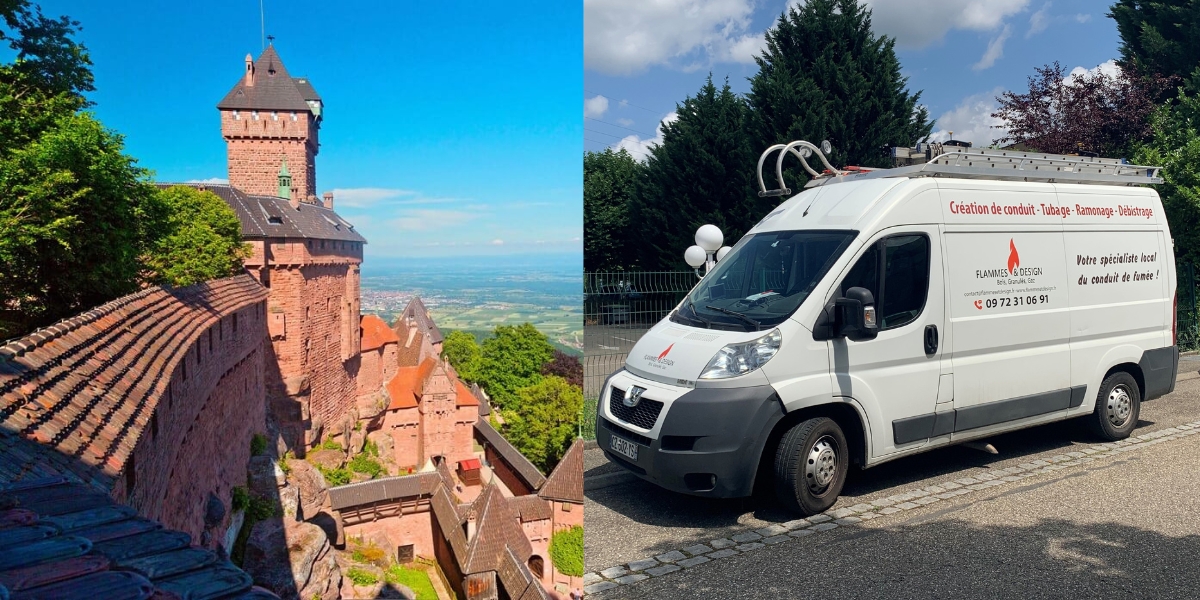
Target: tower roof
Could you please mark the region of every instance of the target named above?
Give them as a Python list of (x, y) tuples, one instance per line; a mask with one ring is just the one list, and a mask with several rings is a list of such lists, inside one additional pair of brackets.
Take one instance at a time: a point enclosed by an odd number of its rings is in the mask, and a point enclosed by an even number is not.
[(253, 71), (240, 79), (237, 83), (217, 105), (218, 109), (245, 110), (268, 110), (313, 111), (308, 101), (320, 102), (320, 98), (306, 77), (292, 78), (273, 47), (269, 45), (253, 64)]

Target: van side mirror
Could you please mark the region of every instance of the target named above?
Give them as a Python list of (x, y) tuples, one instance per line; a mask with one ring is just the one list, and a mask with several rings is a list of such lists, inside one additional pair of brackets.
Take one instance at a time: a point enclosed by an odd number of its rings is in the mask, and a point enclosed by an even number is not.
[(878, 333), (878, 323), (873, 295), (869, 290), (859, 287), (852, 287), (846, 291), (844, 297), (835, 300), (835, 320), (834, 330), (836, 336), (858, 341), (874, 339)]

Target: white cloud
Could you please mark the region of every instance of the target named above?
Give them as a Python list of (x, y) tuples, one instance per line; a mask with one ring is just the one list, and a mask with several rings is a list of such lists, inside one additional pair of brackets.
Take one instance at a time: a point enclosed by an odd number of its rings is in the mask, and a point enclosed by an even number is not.
[(215, 185), (222, 184), (228, 184), (229, 180), (227, 178), (211, 177), (213, 178), (198, 179), (194, 179), (188, 180), (184, 183), (209, 184)]
[(761, 35), (748, 32), (754, 7), (754, 0), (584, 0), (584, 67), (611, 75), (627, 75), (640, 72), (653, 65), (666, 65), (687, 70), (695, 69), (714, 61), (748, 61), (755, 49), (761, 46)]
[(628, 127), (634, 124), (633, 120), (626, 118), (620, 118), (616, 120), (618, 124), (623, 126)]
[(1110, 78), (1114, 78), (1119, 77), (1121, 71), (1120, 67), (1116, 64), (1115, 59), (1111, 59), (1090, 69), (1086, 69), (1081, 66), (1077, 66), (1071, 70), (1067, 77), (1064, 79), (1064, 83), (1069, 83), (1072, 78), (1076, 75), (1082, 75), (1093, 76), (1099, 72)]
[(365, 187), (362, 188), (331, 189), (338, 207), (364, 208), (384, 200), (405, 196), (410, 196), (416, 193), (408, 190), (386, 188), (375, 188)]
[(765, 37), (765, 32), (760, 32), (762, 33), (746, 35), (732, 42), (726, 50), (726, 58), (731, 62), (749, 64), (754, 62), (755, 57), (761, 55), (766, 46)]
[(1003, 124), (1002, 120), (990, 115), (998, 109), (996, 97), (1004, 91), (1004, 87), (998, 87), (990, 91), (966, 97), (953, 109), (936, 118), (939, 129), (931, 134), (930, 140), (942, 142), (950, 138), (950, 132), (953, 131), (953, 139), (972, 142), (974, 147), (989, 147), (992, 141), (1005, 135), (1006, 130), (995, 128)]
[(624, 149), (630, 152), (636, 160), (645, 161), (649, 154), (650, 147), (661, 144), (663, 140), (663, 126), (678, 119), (678, 114), (673, 111), (664, 117), (660, 122), (656, 128), (655, 137), (647, 139), (643, 139), (638, 135), (629, 135), (619, 141), (614, 148), (618, 150)]
[(505, 244), (503, 243), (505, 242), (501, 239), (495, 239), (490, 243), (493, 245), (497, 245), (497, 246)]
[(872, 26), (876, 33), (895, 37), (899, 46), (919, 48), (940, 41), (951, 28), (982, 32), (995, 31), (1010, 17), (1026, 10), (1030, 0), (958, 0), (952, 3), (941, 0), (864, 0), (872, 10)]
[(1051, 5), (1048, 1), (1042, 8), (1032, 14), (1030, 18), (1030, 27), (1025, 36), (1026, 39), (1043, 31), (1048, 27), (1050, 21), (1049, 10)]
[(1003, 57), (1003, 50), (1004, 44), (1011, 34), (1011, 26), (1006, 24), (998, 35), (990, 41), (983, 55), (978, 62), (971, 66), (973, 70), (983, 70), (991, 67), (999, 58)]
[(1074, 16), (1074, 20), (1079, 23), (1085, 23), (1091, 20), (1091, 14), (1077, 14)]
[(388, 221), (387, 225), (394, 229), (409, 231), (427, 231), (445, 229), (460, 226), (479, 217), (479, 213), (457, 210), (427, 209), (411, 209), (403, 212), (397, 217)]
[(598, 118), (602, 116), (607, 112), (609, 105), (609, 99), (602, 95), (597, 95), (589, 99), (585, 99), (584, 104), (584, 117)]

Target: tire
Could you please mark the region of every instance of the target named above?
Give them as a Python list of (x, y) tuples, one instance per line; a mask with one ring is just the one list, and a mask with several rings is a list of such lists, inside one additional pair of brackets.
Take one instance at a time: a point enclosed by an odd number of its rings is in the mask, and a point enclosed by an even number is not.
[(774, 482), (777, 497), (788, 509), (806, 516), (823, 512), (835, 503), (844, 485), (849, 465), (849, 450), (844, 434), (836, 422), (829, 418), (821, 417), (804, 421), (794, 426), (783, 435), (776, 450)]
[(1094, 412), (1087, 419), (1090, 428), (1098, 436), (1107, 441), (1115, 441), (1124, 439), (1130, 436), (1137, 424), (1140, 413), (1140, 392), (1137, 382), (1129, 373), (1121, 371), (1110, 374), (1102, 383), (1098, 393)]

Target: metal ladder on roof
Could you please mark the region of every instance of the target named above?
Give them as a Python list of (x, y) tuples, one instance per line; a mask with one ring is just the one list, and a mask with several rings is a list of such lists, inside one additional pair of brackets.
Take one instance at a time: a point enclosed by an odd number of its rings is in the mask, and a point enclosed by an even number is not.
[[(1122, 159), (1041, 153), (999, 149), (921, 144), (914, 148), (893, 147), (891, 155), (898, 162), (926, 158), (928, 162), (916, 162), (910, 165), (879, 169), (851, 167), (841, 170), (832, 167), (821, 148), (802, 140), (771, 146), (760, 156), (758, 167), (759, 197), (791, 195), (792, 191), (785, 185), (782, 173), (783, 160), (789, 154), (796, 156), (811, 177), (805, 188), (866, 179), (906, 177), (947, 177), (973, 179), (1114, 185), (1126, 186), (1158, 184), (1164, 181), (1159, 175), (1161, 167), (1132, 165)], [(763, 178), (762, 167), (768, 155), (779, 150), (776, 162), (777, 189), (767, 190)], [(815, 153), (827, 169), (818, 174), (805, 159)]]

